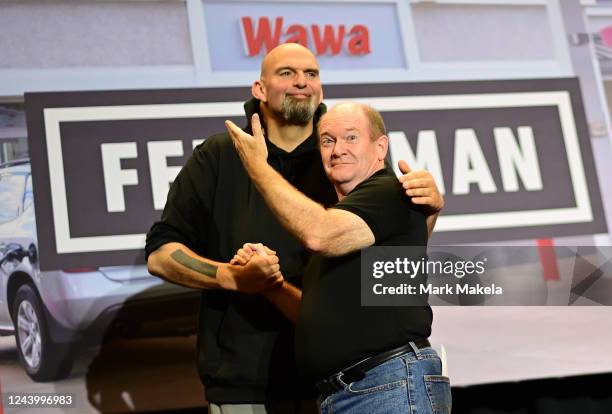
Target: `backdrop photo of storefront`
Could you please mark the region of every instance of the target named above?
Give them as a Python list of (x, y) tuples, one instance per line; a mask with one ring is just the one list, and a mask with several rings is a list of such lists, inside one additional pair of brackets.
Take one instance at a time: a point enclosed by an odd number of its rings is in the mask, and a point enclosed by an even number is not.
[[(161, 215), (169, 185), (196, 145), (222, 129), (225, 118), (244, 124), (242, 102), (250, 97), (250, 83), (258, 77), (262, 57), (277, 44), (296, 41), (310, 48), (319, 59), (327, 106), (346, 99), (362, 101), (381, 111), (389, 130), (391, 162), (404, 158), (415, 168), (428, 168), (447, 200), (430, 243), (437, 245), (533, 246), (534, 260), (507, 262), (509, 269), (516, 269), (517, 283), (554, 285), (568, 282), (582, 293), (567, 306), (435, 306), (432, 344), (445, 347), (453, 392), (453, 413), (612, 413), (611, 298), (594, 294), (612, 289), (610, 266), (601, 262), (599, 276), (570, 280), (577, 265), (570, 255), (549, 255), (551, 247), (611, 246), (612, 210), (612, 135), (610, 125), (612, 94), (612, 0), (445, 0), (423, 1), (383, 0), (250, 1), (246, 0), (81, 1), (1, 1), (0, 7), (0, 204), (8, 212), (0, 225), (0, 245), (7, 258), (0, 267), (0, 331), (15, 333), (10, 313), (22, 257), (30, 261), (31, 285), (45, 289), (33, 280), (67, 276), (63, 270), (84, 269), (106, 280), (149, 280), (146, 290), (125, 292), (125, 298), (147, 296), (149, 289), (164, 284), (145, 273), (143, 249), (146, 230)], [(36, 224), (27, 244), (15, 221), (27, 208), (23, 198), (1, 197), (12, 189), (1, 181), (17, 165), (31, 165)], [(189, 293), (181, 290), (164, 292), (159, 298)], [(27, 248), (34, 243), (36, 258)]]

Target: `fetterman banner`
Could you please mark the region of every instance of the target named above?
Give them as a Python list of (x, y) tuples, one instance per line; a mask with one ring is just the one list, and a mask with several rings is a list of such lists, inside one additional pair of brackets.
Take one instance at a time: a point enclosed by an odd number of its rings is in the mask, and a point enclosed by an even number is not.
[[(368, 103), (383, 113), (390, 139), (391, 163), (405, 158), (415, 168), (428, 168), (445, 194), (446, 207), (438, 222), (432, 243), (465, 243), (603, 233), (607, 231), (578, 82), (574, 79), (530, 80), (353, 85), (335, 85), (324, 88), (328, 106), (342, 98)], [(143, 249), (146, 232), (161, 213), (169, 186), (195, 145), (214, 133), (224, 131), (224, 120), (231, 119), (244, 126), (243, 101), (249, 98), (248, 88), (46, 93), (26, 94), (26, 101), (41, 269), (144, 263)]]

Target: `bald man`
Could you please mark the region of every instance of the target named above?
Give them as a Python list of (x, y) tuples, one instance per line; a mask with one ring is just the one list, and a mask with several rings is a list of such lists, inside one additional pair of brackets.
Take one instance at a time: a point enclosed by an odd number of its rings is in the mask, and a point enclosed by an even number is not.
[[(253, 294), (284, 284), (300, 286), (302, 272), (309, 255), (305, 248), (283, 228), (267, 206), (243, 167), (228, 133), (221, 133), (210, 137), (196, 149), (173, 183), (160, 221), (154, 224), (147, 236), (146, 251), (149, 272), (168, 281), (203, 290), (198, 330), (198, 367), (212, 412), (231, 413), (302, 412), (298, 402), (308, 395), (307, 388), (298, 383), (293, 352), (293, 328), (291, 322), (262, 296)], [(252, 84), (252, 97), (244, 106), (247, 119), (258, 113), (264, 129), (268, 164), (297, 189), (322, 205), (331, 205), (337, 202), (336, 192), (324, 175), (314, 125), (325, 110), (317, 60), (309, 50), (297, 44), (284, 44), (274, 49), (263, 59), (260, 78)], [(412, 172), (401, 178), (408, 196), (428, 207), (431, 228), (444, 202), (430, 175), (424, 172)], [(229, 264), (235, 252), (246, 242), (258, 241), (277, 250), (255, 257), (244, 266)], [(244, 130), (252, 134), (250, 126)]]

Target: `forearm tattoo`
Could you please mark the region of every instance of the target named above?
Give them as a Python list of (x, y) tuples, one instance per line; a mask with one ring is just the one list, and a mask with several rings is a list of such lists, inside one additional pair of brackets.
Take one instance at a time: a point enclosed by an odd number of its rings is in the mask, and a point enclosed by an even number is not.
[(212, 278), (216, 278), (217, 271), (218, 267), (216, 266), (189, 256), (179, 249), (177, 249), (169, 256), (173, 259), (180, 264), (186, 267), (199, 273)]

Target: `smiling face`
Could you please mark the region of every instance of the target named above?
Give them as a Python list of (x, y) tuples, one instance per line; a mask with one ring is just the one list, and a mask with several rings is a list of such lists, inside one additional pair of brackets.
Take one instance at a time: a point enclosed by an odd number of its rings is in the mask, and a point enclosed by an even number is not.
[(283, 44), (272, 50), (263, 60), (261, 74), (261, 78), (254, 83), (252, 89), (253, 96), (260, 100), (263, 111), (279, 120), (291, 125), (306, 125), (312, 121), (315, 112), (322, 99), (322, 89), (319, 77), (319, 67), (315, 56), (306, 48), (297, 44)]
[(320, 148), (323, 164), (326, 174), (335, 187), (339, 194), (345, 195), (375, 172), (384, 167), (384, 160), (387, 152), (388, 140), (386, 135), (381, 134), (376, 137), (372, 137), (369, 117), (364, 106), (357, 104), (340, 104), (328, 112), (321, 118), (318, 128), (320, 140)]

